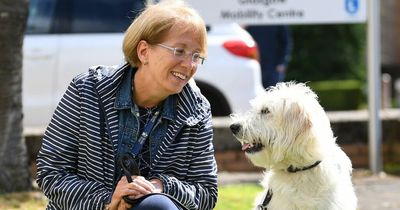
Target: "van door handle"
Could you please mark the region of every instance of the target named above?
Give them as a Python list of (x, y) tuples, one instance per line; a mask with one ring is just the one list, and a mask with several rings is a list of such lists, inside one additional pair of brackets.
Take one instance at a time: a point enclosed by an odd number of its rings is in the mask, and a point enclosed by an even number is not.
[(43, 50), (38, 49), (34, 49), (24, 55), (27, 59), (36, 60), (47, 60), (52, 58), (53, 56), (53, 55), (49, 53), (43, 52)]

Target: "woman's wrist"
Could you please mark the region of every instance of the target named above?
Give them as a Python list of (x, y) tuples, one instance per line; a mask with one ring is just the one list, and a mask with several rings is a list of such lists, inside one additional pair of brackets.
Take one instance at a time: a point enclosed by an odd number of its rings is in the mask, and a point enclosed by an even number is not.
[(163, 185), (162, 181), (156, 178), (154, 178), (150, 180), (150, 183), (152, 183), (156, 189), (157, 194), (158, 193), (162, 193), (163, 191)]
[(106, 203), (106, 201), (103, 206), (103, 210), (110, 210), (110, 203)]

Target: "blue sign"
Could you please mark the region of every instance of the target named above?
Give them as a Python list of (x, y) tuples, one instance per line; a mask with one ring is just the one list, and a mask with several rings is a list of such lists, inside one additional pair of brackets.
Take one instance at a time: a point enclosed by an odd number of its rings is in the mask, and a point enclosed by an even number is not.
[(359, 6), (359, 0), (345, 0), (345, 7), (346, 11), (350, 14), (354, 14), (358, 12)]

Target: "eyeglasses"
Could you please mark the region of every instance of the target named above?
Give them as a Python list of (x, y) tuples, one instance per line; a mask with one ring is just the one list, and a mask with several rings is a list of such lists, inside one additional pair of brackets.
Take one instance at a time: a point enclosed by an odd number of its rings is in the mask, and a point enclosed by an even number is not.
[(205, 59), (204, 57), (201, 57), (200, 53), (196, 52), (189, 52), (182, 48), (175, 48), (167, 46), (163, 44), (156, 44), (156, 45), (172, 51), (175, 57), (182, 59), (186, 58), (186, 56), (191, 55), (192, 61), (192, 63), (199, 64), (203, 64)]

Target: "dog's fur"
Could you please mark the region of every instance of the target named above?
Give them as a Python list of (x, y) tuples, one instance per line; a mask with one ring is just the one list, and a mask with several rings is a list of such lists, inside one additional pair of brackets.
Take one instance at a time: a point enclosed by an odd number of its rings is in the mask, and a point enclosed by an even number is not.
[[(245, 113), (232, 115), (233, 122), (230, 127), (234, 135), (241, 143), (244, 151), (253, 164), (266, 169), (263, 182), (264, 192), (257, 197), (255, 205), (260, 205), (263, 201), (268, 189), (272, 190), (272, 198), (267, 206), (267, 210), (355, 210), (357, 205), (357, 200), (351, 180), (351, 174), (352, 168), (350, 159), (338, 146), (335, 141), (328, 117), (318, 102), (316, 94), (308, 87), (302, 83), (290, 82), (286, 83), (279, 83), (251, 101), (252, 109)], [(314, 164), (317, 166), (308, 169), (304, 168)], [(295, 172), (288, 169), (305, 169)]]

